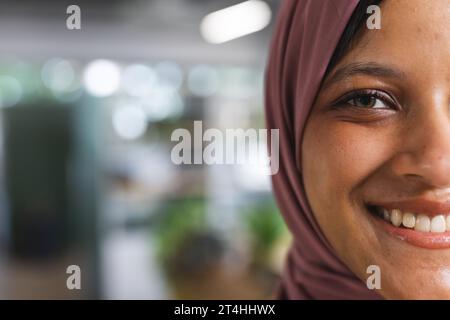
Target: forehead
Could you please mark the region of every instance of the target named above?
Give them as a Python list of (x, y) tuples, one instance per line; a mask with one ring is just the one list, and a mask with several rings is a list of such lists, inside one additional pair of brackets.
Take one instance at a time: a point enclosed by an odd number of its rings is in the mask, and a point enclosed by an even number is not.
[(363, 24), (363, 32), (353, 45), (346, 57), (341, 61), (340, 65), (358, 61), (375, 61), (388, 64), (394, 64), (412, 75), (415, 73), (423, 77), (438, 72), (448, 78), (450, 74), (450, 0), (384, 0), (381, 5), (381, 30), (369, 30)]

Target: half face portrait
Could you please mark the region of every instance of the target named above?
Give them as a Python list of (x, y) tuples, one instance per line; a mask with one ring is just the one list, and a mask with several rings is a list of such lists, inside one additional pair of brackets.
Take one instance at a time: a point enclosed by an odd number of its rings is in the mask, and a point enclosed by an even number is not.
[[(450, 299), (450, 0), (319, 1), (289, 1), (279, 20), (268, 69), (266, 91), (267, 125), (281, 130), (280, 173), (273, 177), (274, 190), (282, 213), (294, 238), (277, 297), (288, 299)], [(377, 286), (371, 286), (373, 271), (379, 277)], [(378, 27), (370, 27), (374, 19), (380, 19)]]

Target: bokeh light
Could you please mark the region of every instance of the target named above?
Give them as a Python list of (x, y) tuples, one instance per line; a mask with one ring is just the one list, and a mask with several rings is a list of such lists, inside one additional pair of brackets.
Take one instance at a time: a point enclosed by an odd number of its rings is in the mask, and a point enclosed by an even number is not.
[(133, 64), (126, 67), (124, 70), (122, 78), (122, 85), (125, 91), (130, 95), (136, 97), (143, 97), (149, 94), (153, 88), (156, 84), (157, 80), (157, 74), (153, 69), (148, 66), (141, 64)]
[(131, 140), (136, 139), (140, 137), (146, 132), (147, 126), (147, 119), (146, 114), (143, 109), (137, 106), (131, 105), (127, 105), (129, 106), (120, 107), (115, 110), (113, 114), (112, 120), (112, 124), (115, 131), (120, 137), (127, 140)]
[(220, 79), (217, 70), (209, 66), (205, 65), (199, 65), (192, 68), (188, 76), (188, 85), (189, 89), (193, 94), (198, 96), (205, 97), (210, 96), (214, 94), (218, 91), (220, 83)]
[(120, 71), (119, 66), (115, 63), (111, 61), (107, 60), (96, 60), (87, 65), (84, 74), (84, 83), (88, 92), (93, 96), (102, 97), (106, 97), (111, 95), (117, 91), (119, 87), (120, 83)]
[(157, 90), (153, 91), (151, 95), (142, 101), (142, 103), (146, 111), (149, 121), (160, 121), (169, 118), (178, 116), (182, 114), (184, 107), (184, 102), (179, 93), (175, 92), (170, 88), (164, 87), (159, 87)]
[(54, 92), (65, 92), (73, 90), (73, 85), (75, 81), (75, 71), (72, 65), (69, 61), (63, 59), (55, 58), (46, 62), (43, 67), (41, 73), (41, 77), (43, 82), (45, 86)]
[(0, 107), (10, 107), (15, 105), (21, 100), (23, 92), (23, 88), (19, 81), (15, 78), (10, 76), (0, 76)]
[(155, 67), (155, 70), (158, 77), (158, 81), (159, 85), (166, 88), (170, 88), (175, 91), (180, 89), (182, 85), (183, 81), (183, 73), (180, 67), (175, 63), (166, 61), (158, 63)]

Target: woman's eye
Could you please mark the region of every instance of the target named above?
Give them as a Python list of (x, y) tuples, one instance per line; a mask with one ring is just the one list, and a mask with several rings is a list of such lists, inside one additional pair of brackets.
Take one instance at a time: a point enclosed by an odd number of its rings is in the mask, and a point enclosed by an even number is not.
[(379, 108), (386, 109), (390, 107), (384, 102), (384, 101), (377, 97), (373, 95), (369, 95), (368, 94), (364, 95), (361, 95), (348, 100), (347, 103), (353, 106), (364, 108), (377, 109), (381, 109)]
[(368, 90), (361, 90), (350, 92), (343, 96), (337, 102), (333, 103), (333, 109), (339, 109), (349, 107), (356, 112), (357, 111), (367, 111), (371, 110), (386, 111), (397, 111), (401, 109), (395, 99), (390, 94), (380, 90), (366, 89)]

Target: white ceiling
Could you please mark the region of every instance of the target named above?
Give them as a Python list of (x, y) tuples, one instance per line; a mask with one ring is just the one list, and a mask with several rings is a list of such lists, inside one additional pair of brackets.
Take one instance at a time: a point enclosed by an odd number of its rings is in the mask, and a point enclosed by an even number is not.
[[(272, 26), (258, 33), (220, 45), (211, 45), (204, 42), (199, 33), (199, 27), (202, 17), (211, 12), (239, 2), (235, 0), (160, 0), (147, 1), (143, 0), (113, 1), (89, 0), (77, 1), (19, 1), (2, 0), (0, 4), (0, 53), (34, 59), (44, 59), (55, 56), (80, 59), (107, 58), (125, 60), (159, 60), (164, 59), (175, 60), (182, 64), (203, 63), (260, 65), (265, 59)], [(79, 4), (82, 11), (82, 30), (66, 30), (67, 6), (75, 3)], [(275, 11), (278, 0), (267, 1)]]

